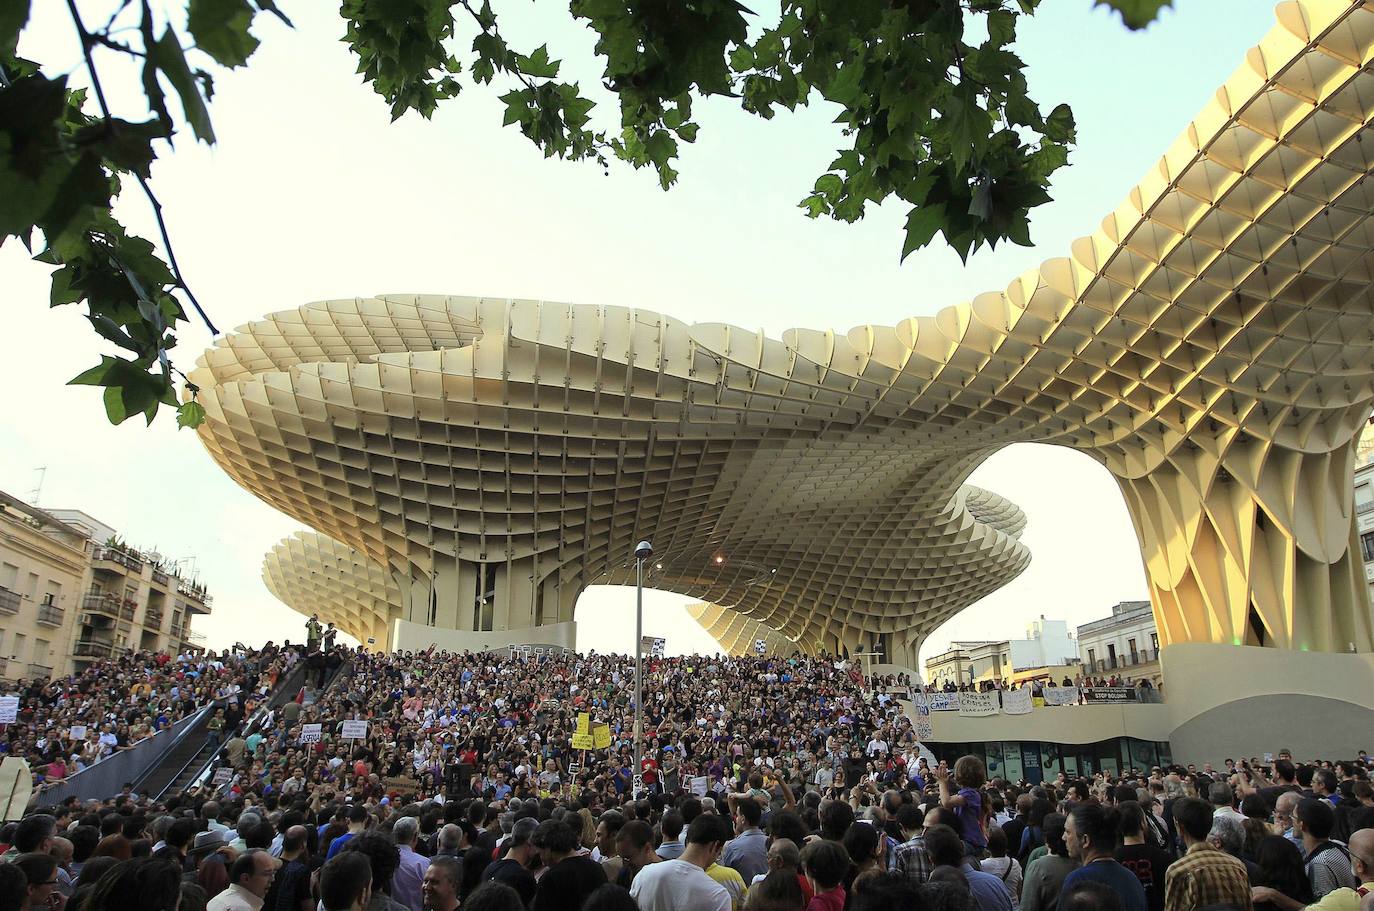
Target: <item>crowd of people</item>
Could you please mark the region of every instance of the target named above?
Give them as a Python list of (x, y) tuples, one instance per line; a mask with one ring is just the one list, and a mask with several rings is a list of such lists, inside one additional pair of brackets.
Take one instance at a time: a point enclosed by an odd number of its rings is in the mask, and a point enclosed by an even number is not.
[[(359, 649), (333, 656), (349, 666), (325, 688), (315, 679), (257, 726), (226, 729), (219, 759), (227, 773), (158, 802), (130, 792), (103, 801), (44, 803), (41, 791), (26, 817), (1, 829), (0, 911), (438, 911), (835, 911), (877, 909), (976, 911), (1199, 911), (1207, 909), (1374, 911), (1374, 798), (1367, 755), (1333, 763), (1242, 760), (1224, 766), (1148, 768), (1031, 783), (989, 777), (981, 758), (968, 754), (948, 768), (920, 747), (901, 700), (907, 680), (865, 679), (845, 662), (825, 657), (678, 657), (645, 661), (643, 764), (632, 769), (633, 659), (600, 654), (372, 653)], [(255, 694), (297, 660), (325, 666), (324, 634), (299, 647), (198, 659), (192, 690), (210, 695), (231, 682)], [(180, 659), (127, 664), (124, 683), (144, 673), (163, 691)], [(583, 750), (582, 713), (593, 729), (604, 724), (611, 745)]]
[(299, 650), (279, 649), (270, 643), (261, 650), (229, 650), (222, 654), (172, 656), (159, 653), (139, 652), (93, 661), (79, 672), (63, 677), (19, 681), (12, 692), (18, 699), (14, 722), (4, 724), (0, 737), (0, 754), (25, 758), (39, 786), (52, 786), (151, 736), (216, 701), (230, 710), (250, 710), (299, 656)]

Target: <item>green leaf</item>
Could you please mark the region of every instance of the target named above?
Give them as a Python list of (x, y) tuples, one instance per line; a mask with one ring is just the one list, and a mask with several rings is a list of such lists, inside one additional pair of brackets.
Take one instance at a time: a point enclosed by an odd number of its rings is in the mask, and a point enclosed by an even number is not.
[(1009, 10), (999, 9), (989, 13), (987, 19), (987, 26), (989, 37), (989, 42), (995, 47), (1002, 47), (1012, 42), (1015, 38), (1016, 24), (1016, 14)]
[(1044, 135), (1050, 140), (1056, 142), (1073, 142), (1075, 138), (1076, 127), (1074, 118), (1071, 110), (1067, 104), (1060, 104), (1054, 108), (1049, 116), (1045, 121)]
[(255, 12), (247, 0), (189, 0), (187, 11), (187, 27), (198, 49), (208, 54), (222, 65), (233, 68), (243, 65), (257, 48), (260, 41), (249, 32)]
[(752, 48), (748, 45), (741, 45), (733, 50), (730, 55), (729, 60), (731, 68), (737, 72), (745, 72), (752, 69), (754, 65), (754, 53)]
[(905, 225), (906, 234), (901, 256), (902, 261), (912, 252), (928, 244), (945, 225), (945, 206), (943, 202), (932, 205), (920, 206), (911, 210)]
[(180, 98), (185, 116), (197, 138), (212, 145), (215, 139), (207, 108), (201, 95), (199, 86), (188, 65), (181, 45), (172, 28), (168, 26), (162, 37), (149, 51), (149, 59), (168, 79)]
[(1124, 24), (1131, 30), (1139, 30), (1145, 28), (1157, 19), (1164, 8), (1172, 6), (1172, 0), (1095, 0), (1094, 6), (1105, 6), (1118, 12), (1121, 16)]
[(0, 0), (0, 60), (8, 64), (8, 60), (13, 57), (16, 51), (19, 34), (27, 23), (30, 11), (30, 0)]
[(177, 410), (177, 423), (179, 428), (197, 428), (204, 422), (206, 414), (203, 406), (194, 400), (182, 403)]

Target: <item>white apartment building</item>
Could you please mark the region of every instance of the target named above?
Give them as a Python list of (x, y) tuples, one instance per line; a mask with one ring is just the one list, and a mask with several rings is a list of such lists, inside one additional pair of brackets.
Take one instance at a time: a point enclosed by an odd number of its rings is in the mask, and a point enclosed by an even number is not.
[(1109, 677), (1115, 674), (1135, 680), (1146, 676), (1158, 686), (1162, 678), (1159, 661), (1159, 640), (1151, 604), (1147, 601), (1125, 601), (1112, 606), (1110, 616), (1077, 627), (1078, 647), (1084, 673), (1094, 677)]

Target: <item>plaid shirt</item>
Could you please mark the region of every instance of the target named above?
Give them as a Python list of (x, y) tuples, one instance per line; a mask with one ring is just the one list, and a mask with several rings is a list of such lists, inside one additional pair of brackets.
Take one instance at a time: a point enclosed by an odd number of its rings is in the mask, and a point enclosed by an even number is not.
[(927, 882), (933, 869), (933, 865), (925, 844), (923, 835), (919, 835), (897, 846), (895, 850), (894, 869), (905, 876), (913, 886), (923, 885)]
[(1205, 843), (1191, 845), (1185, 855), (1168, 867), (1165, 877), (1165, 911), (1190, 911), (1211, 905), (1230, 905), (1248, 909), (1251, 905), (1251, 888), (1246, 867), (1240, 860)]

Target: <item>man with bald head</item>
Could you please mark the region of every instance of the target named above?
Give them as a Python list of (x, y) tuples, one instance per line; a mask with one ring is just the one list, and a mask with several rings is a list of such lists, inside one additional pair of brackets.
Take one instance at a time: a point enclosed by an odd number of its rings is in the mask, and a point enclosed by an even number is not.
[(778, 838), (771, 841), (766, 853), (766, 857), (768, 868), (767, 872), (754, 877), (749, 886), (752, 891), (770, 873), (781, 871), (789, 873), (797, 877), (803, 893), (804, 903), (809, 904), (814, 893), (804, 873), (800, 872), (801, 862), (799, 845), (787, 838)]
[[(1360, 911), (1363, 896), (1374, 895), (1374, 829), (1361, 829), (1353, 833), (1349, 842), (1350, 864), (1355, 881), (1360, 885), (1356, 888), (1342, 887), (1327, 893), (1317, 903), (1307, 906), (1312, 911)], [(1265, 887), (1254, 887), (1252, 891), (1252, 900), (1256, 903), (1267, 901), (1284, 911), (1296, 911), (1303, 908), (1302, 904), (1275, 890)]]
[(310, 882), (311, 872), (306, 860), (308, 831), (301, 825), (294, 825), (287, 829), (282, 839), (281, 866), (273, 883), (269, 900), (264, 907), (264, 911), (314, 911), (315, 904), (311, 897)]

